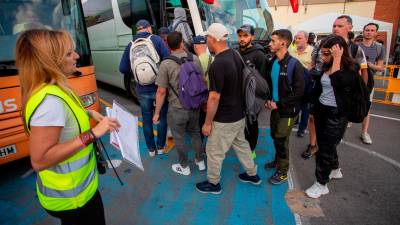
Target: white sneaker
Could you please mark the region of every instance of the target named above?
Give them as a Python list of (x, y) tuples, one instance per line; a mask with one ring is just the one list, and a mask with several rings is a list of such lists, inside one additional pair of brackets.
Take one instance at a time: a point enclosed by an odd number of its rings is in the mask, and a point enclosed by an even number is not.
[(157, 149), (157, 155), (161, 155), (164, 154), (164, 149)]
[(332, 170), (329, 176), (329, 179), (339, 179), (343, 178), (343, 175), (341, 171), (341, 168), (337, 168), (339, 169)]
[(306, 195), (311, 198), (318, 198), (322, 195), (325, 195), (329, 193), (329, 190), (326, 184), (324, 185), (321, 184), (316, 181), (315, 182), (310, 188), (309, 188), (305, 191)]
[(180, 163), (176, 163), (178, 164), (173, 164), (172, 166), (172, 170), (177, 173), (180, 174), (187, 176), (190, 175), (190, 167), (188, 166), (184, 168), (185, 167), (182, 167)]
[(363, 143), (368, 144), (372, 144), (372, 140), (369, 134), (367, 133), (362, 133), (360, 137), (363, 142)]
[(198, 163), (195, 159), (195, 163), (198, 167), (199, 171), (204, 171), (206, 168), (204, 160), (203, 160), (199, 162)]
[(149, 155), (150, 157), (154, 157), (156, 153), (155, 151), (149, 151)]

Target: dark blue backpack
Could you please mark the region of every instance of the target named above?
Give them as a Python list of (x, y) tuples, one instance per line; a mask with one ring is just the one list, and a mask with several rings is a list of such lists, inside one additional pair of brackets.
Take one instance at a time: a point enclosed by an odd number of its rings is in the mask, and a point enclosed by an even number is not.
[[(304, 67), (304, 75), (303, 73), (304, 79), (304, 90), (303, 99), (302, 97), (303, 102), (309, 102), (310, 100), (310, 96), (314, 87), (314, 83), (315, 84), (311, 77), (310, 72), (306, 69)], [(291, 57), (289, 61), (287, 69), (287, 74), (290, 88), (291, 87), (292, 87), (294, 73), (295, 71), (295, 67), (298, 60), (296, 58), (292, 57)]]
[(179, 93), (170, 85), (169, 85), (172, 90), (179, 100), (182, 105), (185, 109), (199, 109), (203, 103), (207, 101), (208, 95), (208, 90), (204, 78), (197, 67), (193, 62), (193, 54), (189, 53), (187, 57), (181, 58), (171, 55), (165, 59), (170, 59), (174, 61), (180, 65), (179, 74)]

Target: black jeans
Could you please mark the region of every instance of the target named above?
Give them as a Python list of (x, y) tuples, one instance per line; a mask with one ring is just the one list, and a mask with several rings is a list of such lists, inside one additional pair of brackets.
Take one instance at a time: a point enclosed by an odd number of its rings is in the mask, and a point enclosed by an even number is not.
[(339, 113), (337, 107), (326, 106), (319, 103), (315, 107), (314, 115), (316, 132), (317, 136), (318, 151), (316, 154), (316, 169), (315, 173), (317, 180), (320, 184), (325, 184), (329, 182), (329, 176), (332, 170), (339, 168), (339, 164), (337, 152), (337, 146), (340, 142), (345, 132), (348, 123), (347, 118)]
[(97, 190), (93, 197), (86, 203), (83, 207), (75, 209), (62, 211), (54, 211), (46, 210), (51, 216), (56, 217), (60, 219), (62, 225), (105, 225), (105, 221), (104, 210), (101, 196), (98, 190)]
[(246, 122), (245, 135), (245, 139), (249, 142), (250, 148), (252, 152), (255, 150), (257, 144), (259, 131), (258, 128), (258, 120), (252, 121), (250, 124), (250, 120), (246, 117)]

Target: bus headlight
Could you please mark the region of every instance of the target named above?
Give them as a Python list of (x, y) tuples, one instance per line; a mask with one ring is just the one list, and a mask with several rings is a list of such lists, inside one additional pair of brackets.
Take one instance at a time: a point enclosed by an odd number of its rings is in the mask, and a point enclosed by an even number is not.
[(81, 100), (84, 107), (86, 108), (92, 105), (96, 102), (97, 98), (97, 92), (95, 92), (93, 93), (81, 96), (80, 97)]

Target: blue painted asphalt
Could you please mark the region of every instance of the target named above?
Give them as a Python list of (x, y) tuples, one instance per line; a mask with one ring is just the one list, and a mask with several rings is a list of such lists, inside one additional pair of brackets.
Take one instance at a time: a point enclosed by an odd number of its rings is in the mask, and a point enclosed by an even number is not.
[[(99, 188), (102, 195), (108, 224), (230, 224), (250, 224), (254, 225), (261, 224), (290, 225), (295, 224), (294, 217), (287, 205), (284, 197), (288, 187), (287, 183), (278, 186), (274, 186), (268, 183), (267, 179), (272, 175), (273, 171), (265, 171), (263, 167), (264, 163), (273, 159), (275, 153), (269, 129), (260, 129), (259, 141), (256, 149), (257, 155), (256, 162), (259, 166), (258, 172), (263, 181), (259, 187), (238, 181), (237, 175), (243, 171), (233, 151), (228, 152), (223, 165), (221, 182), (223, 189), (222, 195), (204, 195), (195, 190), (195, 183), (205, 180), (207, 172), (199, 172), (194, 164), (192, 150), (190, 154), (192, 174), (188, 177), (175, 174), (171, 170), (171, 164), (177, 162), (177, 155), (174, 149), (167, 154), (151, 158), (147, 155), (142, 129), (140, 129), (140, 149), (145, 172), (140, 171), (125, 161), (117, 170), (125, 184), (121, 187), (112, 170), (108, 171), (106, 175), (101, 175)], [(35, 192), (34, 184), (35, 180), (35, 173), (25, 178), (17, 177), (4, 183), (0, 183), (0, 224), (54, 224), (55, 220), (49, 216), (39, 205)], [(103, 140), (112, 158), (121, 159), (120, 153), (109, 145), (109, 136), (104, 136)]]

